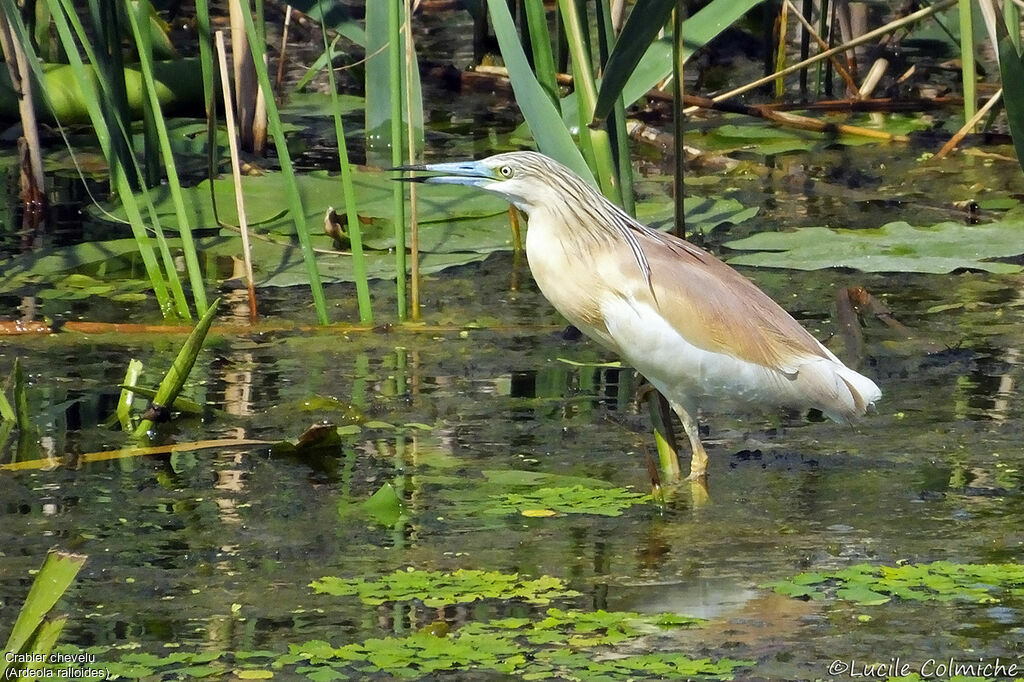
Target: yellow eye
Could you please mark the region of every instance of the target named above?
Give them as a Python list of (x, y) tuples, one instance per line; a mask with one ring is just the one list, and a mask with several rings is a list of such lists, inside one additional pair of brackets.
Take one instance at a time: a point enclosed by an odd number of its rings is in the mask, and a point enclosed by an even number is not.
[(499, 168), (499, 173), (504, 177), (509, 178), (513, 176), (513, 171), (511, 167), (506, 165)]

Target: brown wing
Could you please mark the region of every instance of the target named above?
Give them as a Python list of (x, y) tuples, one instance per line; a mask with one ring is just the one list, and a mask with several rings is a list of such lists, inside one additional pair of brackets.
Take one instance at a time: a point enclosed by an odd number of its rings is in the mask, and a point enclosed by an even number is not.
[(796, 372), (793, 359), (810, 356), (828, 357), (816, 340), (790, 315), (748, 279), (704, 250), (668, 234), (638, 231), (637, 235), (649, 264), (651, 276), (650, 287), (644, 287), (635, 263), (622, 263), (624, 280), (638, 282), (631, 294), (638, 297), (646, 296), (669, 323), (693, 344), (706, 350), (725, 353), (788, 373)]

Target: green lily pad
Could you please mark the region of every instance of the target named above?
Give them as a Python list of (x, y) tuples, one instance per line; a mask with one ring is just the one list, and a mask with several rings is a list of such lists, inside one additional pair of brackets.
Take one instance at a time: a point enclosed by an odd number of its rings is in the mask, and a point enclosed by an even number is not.
[(494, 511), (506, 513), (515, 511), (523, 513), (528, 510), (547, 509), (569, 514), (590, 514), (606, 516), (620, 516), (625, 508), (651, 500), (650, 495), (632, 492), (622, 488), (610, 488), (596, 489), (578, 485), (569, 487), (541, 488), (525, 493), (506, 493), (500, 497)]
[[(698, 232), (709, 233), (717, 226), (725, 224), (738, 224), (754, 216), (760, 208), (756, 206), (746, 206), (737, 200), (730, 198), (692, 196), (684, 198), (684, 208), (686, 227), (689, 232)], [(653, 227), (663, 228), (674, 223), (674, 209), (671, 199), (666, 193), (662, 200), (641, 202), (637, 206), (637, 218)]]
[(372, 639), (337, 647), (318, 640), (291, 646), (290, 653), (277, 659), (277, 666), (309, 661), (311, 668), (334, 671), (330, 666), (352, 665), (359, 670), (385, 672), (400, 678), (423, 678), (442, 671), (492, 671), (522, 679), (585, 679), (602, 680), (663, 678), (678, 679), (731, 679), (736, 668), (753, 666), (753, 662), (728, 659), (691, 658), (682, 653), (661, 651), (651, 654), (627, 654), (609, 647), (648, 648), (643, 638), (665, 628), (658, 621), (686, 619), (689, 626), (700, 625), (700, 619), (688, 619), (671, 614), (643, 614), (628, 612), (585, 611), (550, 609), (541, 620), (515, 617), (466, 624), (450, 635), (439, 636), (427, 628), (409, 636)]
[(991, 261), (986, 259), (1012, 257), (1024, 253), (1024, 240), (1021, 236), (1024, 225), (1024, 215), (1008, 215), (1004, 220), (986, 225), (966, 225), (954, 222), (945, 222), (925, 227), (913, 226), (905, 222), (893, 222), (876, 229), (855, 230), (808, 227), (788, 232), (763, 233), (725, 243), (727, 248), (757, 252), (733, 256), (727, 260), (732, 265), (741, 265), (809, 270), (837, 267), (846, 267), (868, 272), (912, 272), (942, 274), (966, 268), (1003, 274), (1020, 272), (1022, 268), (1017, 264)]
[(330, 576), (312, 582), (311, 586), (318, 593), (337, 596), (356, 595), (364, 603), (374, 605), (395, 601), (421, 600), (426, 606), (437, 607), (492, 598), (503, 599), (518, 599), (531, 603), (548, 603), (551, 599), (578, 596), (578, 592), (568, 589), (560, 579), (548, 576), (531, 579), (522, 578), (517, 574), (506, 574), (489, 571), (460, 569), (451, 573), (401, 569), (375, 580), (365, 580), (361, 578), (346, 579)]
[[(427, 225), (463, 219), (502, 216), (503, 241), (508, 241), (507, 203), (489, 194), (457, 185), (439, 185), (417, 195), (417, 210), (424, 250), (432, 250)], [(285, 206), (287, 187), (282, 173), (268, 173), (264, 175), (242, 177), (241, 183), (248, 226), (257, 231), (290, 235), (295, 233), (295, 225)], [(391, 246), (384, 235), (390, 238), (395, 212), (391, 193), (397, 173), (354, 169), (353, 176), (358, 215), (366, 223), (385, 222), (385, 227), (364, 227), (364, 246), (373, 249), (385, 249)], [(238, 225), (233, 182), (230, 178), (219, 178), (182, 189), (186, 216), (192, 229), (218, 229), (217, 217), (227, 225)], [(330, 206), (344, 216), (344, 201), (340, 178), (320, 171), (296, 176), (305, 213), (304, 218), (312, 233), (322, 232), (323, 217)], [(164, 186), (147, 191), (161, 225), (166, 230), (178, 230), (179, 226), (169, 187)], [(126, 220), (119, 202), (110, 202), (102, 210), (92, 209), (92, 215), (101, 220)], [(140, 192), (136, 198), (145, 206), (145, 197)]]
[[(114, 295), (134, 292), (147, 286), (145, 282), (126, 280), (111, 287), (110, 277), (130, 276), (137, 256), (137, 245), (131, 238), (100, 242), (88, 242), (72, 246), (41, 250), (0, 262), (0, 293), (8, 293), (31, 287), (58, 284), (53, 291), (41, 296), (65, 299), (100, 293), (100, 287)], [(301, 250), (297, 245), (255, 239), (251, 242), (255, 282), (258, 287), (305, 285), (308, 281)], [(318, 267), (324, 283), (353, 282), (355, 278), (351, 256), (340, 252), (318, 253)], [(423, 253), (420, 260), (420, 272), (428, 275), (448, 268), (484, 260), (491, 250), (481, 252)], [(202, 257), (215, 256), (242, 259), (242, 244), (240, 236), (232, 232), (221, 235), (196, 239), (196, 246)], [(365, 255), (368, 278), (373, 279), (394, 279), (394, 255), (385, 252), (369, 251)], [(108, 280), (93, 280), (91, 289), (82, 287), (83, 278), (65, 279), (70, 274), (92, 277), (102, 269)], [(169, 239), (168, 244), (173, 254), (181, 253), (181, 239)]]
[(1018, 598), (1024, 595), (1024, 564), (961, 564), (943, 561), (928, 564), (910, 564), (895, 566), (874, 566), (861, 563), (835, 572), (802, 573), (789, 580), (776, 582), (765, 585), (779, 593), (800, 598), (821, 599), (834, 592), (836, 598), (854, 602), (860, 605), (876, 605), (895, 599), (910, 601), (965, 601), (977, 603), (990, 603), (999, 601), (1004, 594)]

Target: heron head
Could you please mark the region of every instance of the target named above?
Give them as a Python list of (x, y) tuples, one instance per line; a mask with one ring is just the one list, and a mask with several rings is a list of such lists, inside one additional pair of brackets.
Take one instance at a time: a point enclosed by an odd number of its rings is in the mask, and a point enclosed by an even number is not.
[(500, 195), (518, 208), (529, 214), (533, 208), (559, 200), (564, 201), (564, 197), (559, 198), (559, 180), (567, 177), (578, 182), (582, 182), (567, 168), (545, 156), (534, 152), (509, 152), (474, 161), (439, 163), (403, 167), (395, 170), (425, 171), (434, 175), (406, 177), (400, 179), (433, 184), (456, 184), (472, 186)]

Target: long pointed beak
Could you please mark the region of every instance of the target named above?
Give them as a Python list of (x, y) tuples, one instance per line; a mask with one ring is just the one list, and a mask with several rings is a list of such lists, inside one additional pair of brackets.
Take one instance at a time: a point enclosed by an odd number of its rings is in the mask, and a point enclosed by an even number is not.
[(434, 184), (457, 184), (475, 186), (484, 186), (496, 180), (492, 170), (476, 160), (466, 162), (457, 162), (430, 164), (421, 164), (395, 167), (388, 170), (414, 172), (429, 172), (437, 175), (417, 175), (395, 178), (394, 179), (400, 181), (429, 183)]

